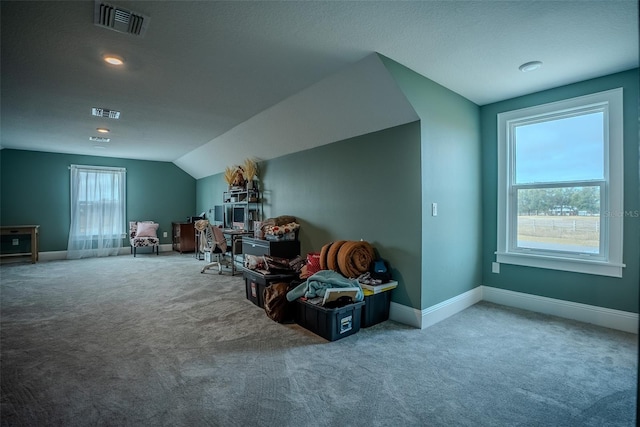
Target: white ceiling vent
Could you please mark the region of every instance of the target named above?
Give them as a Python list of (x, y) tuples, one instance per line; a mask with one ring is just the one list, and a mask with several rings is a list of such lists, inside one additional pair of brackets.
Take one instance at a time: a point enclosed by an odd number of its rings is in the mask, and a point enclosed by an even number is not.
[(94, 7), (94, 24), (103, 27), (111, 29), (116, 31), (144, 37), (150, 18), (139, 13), (134, 12), (115, 6), (103, 2), (99, 0), (95, 0)]
[(89, 137), (89, 140), (95, 142), (106, 143), (110, 142), (110, 138), (96, 136), (93, 136)]
[(111, 110), (103, 108), (93, 107), (92, 110), (92, 114), (93, 116), (109, 118), (114, 119), (119, 119), (120, 117), (120, 113), (119, 111)]

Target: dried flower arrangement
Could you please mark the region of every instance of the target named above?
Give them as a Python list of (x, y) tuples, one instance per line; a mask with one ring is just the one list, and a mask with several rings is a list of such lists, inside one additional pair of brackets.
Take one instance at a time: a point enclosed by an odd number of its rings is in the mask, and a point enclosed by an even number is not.
[(243, 164), (244, 176), (248, 181), (250, 181), (257, 177), (258, 171), (258, 167), (256, 162), (252, 159), (246, 158), (248, 159), (245, 159)]
[(226, 166), (228, 167), (225, 167), (224, 175), (224, 179), (230, 187), (232, 185), (236, 175), (236, 167), (230, 168), (232, 167)]

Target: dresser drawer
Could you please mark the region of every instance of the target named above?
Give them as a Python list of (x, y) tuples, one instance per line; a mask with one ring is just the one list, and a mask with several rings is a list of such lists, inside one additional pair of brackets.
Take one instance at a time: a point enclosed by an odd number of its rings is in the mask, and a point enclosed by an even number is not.
[(254, 255), (259, 256), (264, 255), (268, 255), (276, 257), (291, 259), (300, 254), (300, 243), (298, 240), (286, 241), (270, 241), (245, 237), (242, 241), (242, 246), (243, 254), (248, 255)]

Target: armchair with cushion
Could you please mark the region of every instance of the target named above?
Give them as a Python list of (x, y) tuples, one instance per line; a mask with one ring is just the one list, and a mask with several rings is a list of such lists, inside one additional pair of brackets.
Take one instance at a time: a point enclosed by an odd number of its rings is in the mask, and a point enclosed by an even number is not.
[(140, 247), (151, 247), (153, 253), (155, 248), (156, 254), (159, 254), (159, 239), (157, 236), (157, 231), (159, 224), (152, 221), (131, 221), (129, 224), (129, 234), (131, 247), (131, 251), (135, 258), (136, 254), (136, 249)]

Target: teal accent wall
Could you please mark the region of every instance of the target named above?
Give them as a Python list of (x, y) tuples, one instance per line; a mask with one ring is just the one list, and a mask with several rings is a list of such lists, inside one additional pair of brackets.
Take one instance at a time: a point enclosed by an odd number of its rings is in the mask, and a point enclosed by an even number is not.
[[(479, 107), (465, 98), (388, 58), (381, 56), (383, 62), (392, 75), (420, 118), (421, 150), (421, 164), (420, 179), (422, 183), (419, 208), (421, 212), (421, 275), (422, 285), (421, 308), (429, 307), (473, 289), (481, 285), (482, 275), (481, 257), (482, 241), (481, 155)], [(432, 216), (432, 203), (438, 203), (438, 216)]]
[[(484, 228), (483, 243), (483, 284), (492, 287), (631, 312), (638, 312), (638, 301), (640, 246), (640, 218), (632, 213), (640, 212), (639, 191), (638, 119), (639, 81), (638, 69), (620, 73), (536, 93), (481, 107), (483, 176), (482, 183)], [(497, 114), (504, 112), (604, 91), (622, 87), (624, 96), (624, 209), (631, 214), (625, 218), (623, 257), (625, 265), (622, 278), (616, 278), (502, 264), (500, 274), (493, 274), (491, 268), (497, 248)]]
[(161, 237), (161, 244), (171, 244), (171, 222), (184, 220), (195, 213), (196, 202), (195, 179), (172, 163), (101, 157), (75, 155), (4, 149), (0, 151), (0, 221), (2, 225), (40, 224), (40, 248), (41, 252), (54, 251), (63, 251), (67, 249), (70, 220), (70, 173), (68, 167), (72, 164), (117, 167), (127, 168), (127, 220), (153, 220), (159, 223), (159, 236), (167, 230), (168, 238)]
[[(299, 235), (302, 253), (319, 252), (325, 243), (340, 240), (366, 240), (374, 245), (382, 257), (388, 259), (399, 285), (393, 294), (393, 302), (420, 309), (421, 206), (420, 200), (420, 124), (416, 122), (344, 140), (259, 163), (260, 188), (264, 190), (264, 217), (291, 215), (296, 217), (301, 226)], [(220, 173), (197, 181), (198, 209), (208, 209), (221, 202), (223, 192), (226, 186)]]
[(228, 186), (224, 179), (224, 174), (221, 173), (200, 179), (196, 181), (196, 200), (197, 212), (206, 212), (207, 218), (213, 221), (214, 215), (214, 206), (223, 204), (223, 193), (228, 190)]
[[(473, 289), (481, 284), (481, 165), (479, 107), (451, 91), (383, 56), (383, 62), (419, 116), (420, 121), (349, 139), (260, 163), (265, 216), (294, 215), (302, 225), (300, 235), (303, 253), (319, 251), (324, 244), (337, 240), (366, 240), (374, 244), (382, 256), (390, 261), (399, 284), (392, 297), (394, 302), (421, 310)], [(222, 174), (198, 180), (198, 208), (210, 209), (211, 191), (218, 193), (212, 205), (219, 203), (224, 187)], [(431, 202), (438, 202), (440, 214), (436, 217), (431, 216)]]

